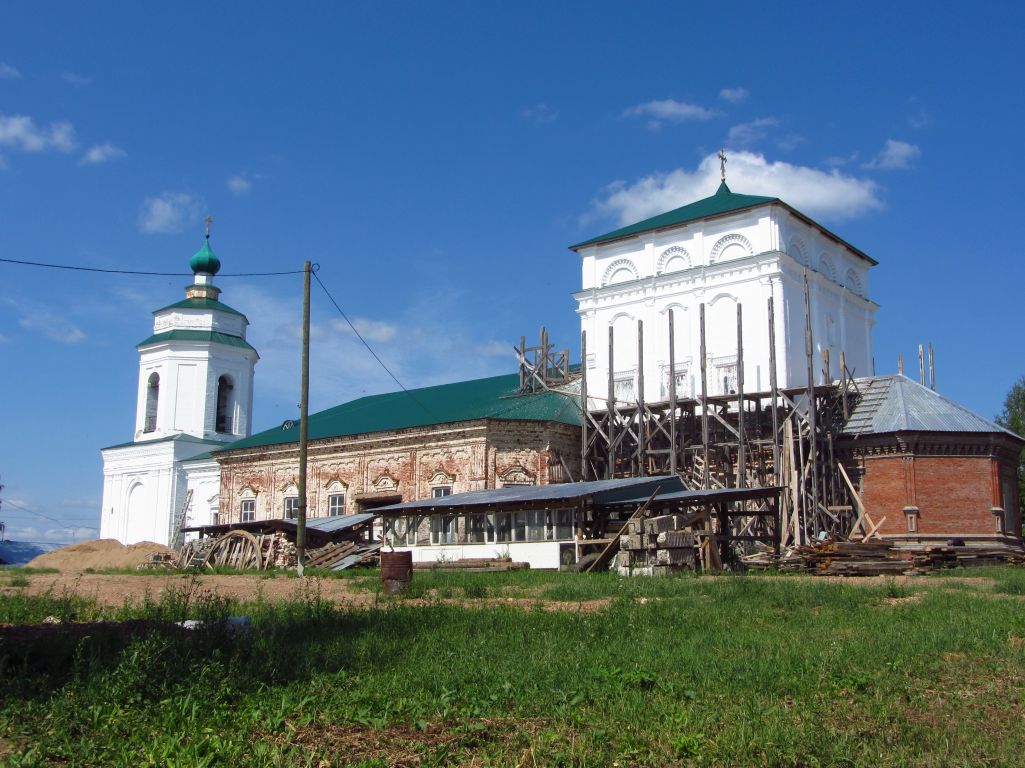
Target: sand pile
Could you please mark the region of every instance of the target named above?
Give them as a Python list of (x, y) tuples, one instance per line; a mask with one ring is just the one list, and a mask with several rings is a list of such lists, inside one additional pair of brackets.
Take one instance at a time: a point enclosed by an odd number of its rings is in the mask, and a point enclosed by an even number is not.
[(114, 539), (100, 539), (75, 544), (40, 555), (28, 562), (26, 568), (53, 568), (63, 571), (83, 571), (87, 569), (134, 568), (149, 560), (153, 552), (172, 552), (168, 547), (151, 542), (143, 542), (126, 546)]

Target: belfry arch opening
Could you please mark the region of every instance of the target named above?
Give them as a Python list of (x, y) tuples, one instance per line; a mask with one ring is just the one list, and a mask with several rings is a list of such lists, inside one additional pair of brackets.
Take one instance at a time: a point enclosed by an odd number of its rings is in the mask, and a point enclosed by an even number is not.
[(231, 433), (233, 428), (232, 419), (232, 404), (233, 400), (232, 395), (234, 387), (231, 379), (228, 375), (223, 375), (218, 378), (217, 390), (216, 417), (215, 430), (219, 433)]
[(148, 377), (144, 426), (144, 433), (150, 433), (156, 431), (158, 408), (160, 378), (158, 373), (154, 372)]

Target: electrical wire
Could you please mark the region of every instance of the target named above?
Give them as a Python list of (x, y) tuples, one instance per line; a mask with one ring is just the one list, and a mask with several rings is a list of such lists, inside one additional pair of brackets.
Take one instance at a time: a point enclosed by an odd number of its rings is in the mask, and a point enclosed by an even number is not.
[(377, 362), (400, 388), (405, 393), (431, 418), (439, 418), (410, 391), (402, 383), (381, 359), (360, 333), (333, 297), (319, 277), (315, 268), (311, 273), (329, 300), (356, 336)]
[[(0, 258), (0, 262), (26, 266), (87, 272), (110, 274), (145, 276), (165, 276), (192, 277), (194, 273), (176, 272), (165, 272), (113, 269), (56, 264), (12, 259)], [(219, 273), (216, 277), (251, 277), (302, 274), (303, 270), (241, 273)]]
[[(64, 526), (63, 530), (72, 530), (73, 526), (66, 526), (67, 521), (54, 518), (30, 509), (18, 503), (8, 499), (1, 499), (0, 506), (5, 504), (38, 517), (58, 524)], [(91, 530), (98, 530), (96, 527), (83, 525), (73, 527)]]

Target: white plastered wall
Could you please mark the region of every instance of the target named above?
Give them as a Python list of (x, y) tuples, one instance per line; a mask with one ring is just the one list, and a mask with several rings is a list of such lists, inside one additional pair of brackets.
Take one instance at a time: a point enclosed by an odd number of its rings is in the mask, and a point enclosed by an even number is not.
[(614, 328), (613, 375), (617, 400), (635, 400), (638, 386), (638, 321), (643, 322), (644, 398), (651, 403), (668, 398), (669, 361), (668, 312), (673, 309), (678, 397), (700, 394), (700, 307), (704, 303), (708, 394), (723, 394), (737, 387), (737, 305), (742, 307), (745, 392), (766, 391), (770, 387), (768, 316), (768, 297), (774, 300), (777, 373), (779, 387), (807, 384), (803, 275), (808, 274), (815, 356), (815, 379), (821, 380), (822, 348), (830, 348), (832, 377), (838, 376), (840, 350), (845, 352), (848, 367), (861, 375), (872, 373), (871, 331), (877, 306), (867, 298), (869, 261), (779, 205), (768, 204), (742, 212), (581, 249), (583, 290), (575, 294), (583, 332), (587, 333), (587, 385), (592, 407), (602, 408), (608, 392), (609, 328)]

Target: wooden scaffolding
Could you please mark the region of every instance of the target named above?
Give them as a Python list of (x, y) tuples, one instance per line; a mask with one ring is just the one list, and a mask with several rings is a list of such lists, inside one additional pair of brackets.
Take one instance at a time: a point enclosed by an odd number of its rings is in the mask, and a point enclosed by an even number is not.
[(709, 395), (704, 304), (699, 306), (700, 390), (696, 397), (677, 397), (673, 311), (668, 311), (668, 400), (647, 403), (644, 394), (644, 324), (637, 321), (637, 374), (636, 399), (626, 403), (615, 399), (614, 363), (616, 338), (609, 327), (608, 395), (603, 409), (589, 401), (586, 370), (588, 338), (582, 333), (580, 400), (582, 414), (581, 456), (583, 480), (670, 474), (679, 476), (689, 489), (779, 488), (779, 531), (762, 530), (770, 519), (763, 501), (747, 502), (747, 513), (715, 518), (724, 529), (718, 533), (737, 543), (738, 555), (751, 550), (754, 542), (775, 539), (782, 546), (804, 544), (823, 537), (846, 538), (864, 523), (860, 498), (835, 455), (835, 442), (859, 392), (842, 352), (836, 378), (830, 369), (828, 350), (824, 350), (821, 373), (816, 377), (807, 277), (805, 281), (805, 345), (808, 386), (782, 389), (776, 383), (775, 311), (771, 297), (767, 305), (770, 390), (749, 393), (744, 387), (743, 306), (737, 306), (737, 378), (735, 390), (723, 395)]

